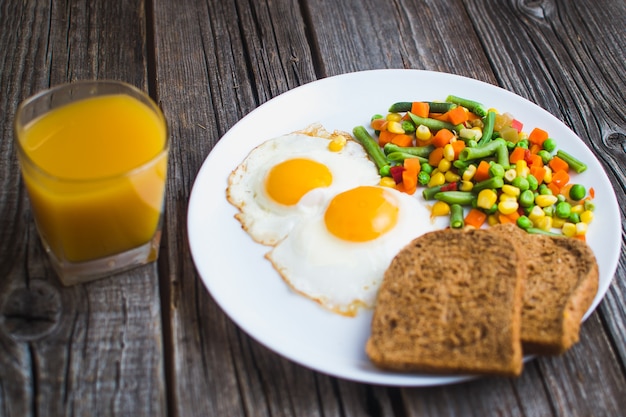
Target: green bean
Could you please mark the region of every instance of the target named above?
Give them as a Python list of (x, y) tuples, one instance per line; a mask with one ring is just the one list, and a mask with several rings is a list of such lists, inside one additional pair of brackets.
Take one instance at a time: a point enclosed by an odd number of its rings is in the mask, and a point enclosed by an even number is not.
[(422, 194), (424, 199), (427, 200), (432, 200), (437, 193), (441, 192), (441, 190), (442, 186), (440, 185), (438, 186), (428, 187), (423, 190)]
[(410, 147), (401, 147), (395, 144), (391, 143), (386, 143), (383, 148), (384, 153), (388, 155), (393, 152), (402, 152), (410, 154), (416, 156), (424, 158), (428, 158), (428, 157), (435, 147), (431, 145), (424, 146), (418, 147), (420, 146)]
[(458, 106), (454, 103), (436, 101), (438, 102), (428, 101), (429, 107), (429, 111), (432, 113), (445, 113), (454, 108)]
[(438, 131), (443, 129), (447, 129), (452, 131), (456, 131), (457, 127), (451, 123), (430, 118), (426, 118), (418, 116), (410, 112), (409, 111), (409, 116), (416, 126), (423, 125), (427, 127), (433, 131)]
[(412, 102), (396, 102), (389, 107), (388, 111), (391, 113), (407, 112), (411, 110), (412, 106)]
[(489, 157), (495, 154), (499, 148), (503, 147), (508, 154), (505, 141), (502, 139), (497, 139), (482, 146), (472, 147), (466, 147), (460, 152), (459, 159), (463, 161), (474, 159), (481, 159)]
[(492, 111), (489, 111), (484, 119), (484, 123), (482, 136), (478, 142), (478, 145), (481, 146), (485, 144), (490, 142), (492, 139), (495, 121), (496, 113)]
[(473, 186), (472, 191), (476, 193), (484, 189), (496, 189), (500, 188), (504, 185), (504, 181), (502, 177), (494, 177), (487, 179), (477, 183)]
[(466, 191), (442, 191), (444, 192), (439, 192), (434, 195), (434, 199), (445, 202), (449, 204), (458, 204), (464, 206), (471, 206), (472, 202), (476, 197), (472, 192)]
[(450, 224), (451, 228), (459, 229), (464, 227), (464, 218), (463, 207), (459, 204), (450, 204)]
[(406, 159), (414, 158), (418, 158), (420, 160), (420, 164), (428, 161), (428, 159), (423, 157), (417, 156), (407, 152), (397, 151), (390, 153), (386, 155), (387, 160), (393, 162), (402, 162)]
[(567, 162), (570, 168), (571, 168), (577, 173), (582, 173), (587, 169), (587, 165), (570, 154), (562, 150), (558, 150), (556, 154), (557, 156)]
[(482, 104), (476, 101), (467, 99), (452, 95), (449, 95), (446, 100), (446, 102), (454, 103), (461, 106), (465, 107), (473, 113), (482, 118), (486, 116), (488, 112), (487, 111), (486, 107)]
[(353, 129), (353, 133), (355, 137), (361, 144), (364, 148), (367, 153), (373, 161), (379, 170), (379, 173), (384, 167), (389, 166), (388, 161), (379, 145), (375, 140), (367, 131), (363, 126), (358, 126)]
[(550, 236), (563, 236), (563, 235), (556, 233), (544, 230), (539, 228), (534, 227), (530, 227), (526, 229), (527, 232), (533, 234), (540, 234)]

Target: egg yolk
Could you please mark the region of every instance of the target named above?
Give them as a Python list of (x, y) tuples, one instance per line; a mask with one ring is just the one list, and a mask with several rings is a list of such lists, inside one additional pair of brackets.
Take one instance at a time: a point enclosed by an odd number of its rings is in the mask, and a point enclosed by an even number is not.
[(363, 242), (372, 240), (391, 230), (397, 223), (399, 209), (393, 200), (383, 188), (368, 186), (361, 186), (336, 195), (331, 201), (325, 213), (325, 223), (328, 230), (334, 235), (345, 240), (355, 242)]
[(316, 188), (330, 186), (332, 182), (332, 174), (328, 168), (324, 164), (305, 158), (293, 158), (277, 164), (270, 169), (266, 177), (265, 186), (267, 194), (276, 202), (285, 205), (294, 205), (308, 192)]

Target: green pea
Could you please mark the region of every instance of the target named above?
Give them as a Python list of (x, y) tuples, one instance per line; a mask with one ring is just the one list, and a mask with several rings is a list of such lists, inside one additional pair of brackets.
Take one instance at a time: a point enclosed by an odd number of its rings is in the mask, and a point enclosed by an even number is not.
[(498, 207), (497, 203), (496, 203), (492, 205), (492, 207), (486, 210), (484, 210), (486, 214), (493, 214), (497, 212), (498, 211)]
[(510, 141), (506, 141), (506, 145), (508, 150), (511, 151), (513, 151), (516, 145), (514, 142)]
[(526, 178), (519, 176), (517, 176), (512, 182), (511, 184), (516, 187), (520, 189), (520, 191), (524, 191), (529, 190), (530, 186), (529, 182)]
[(430, 180), (431, 177), (430, 174), (424, 171), (420, 171), (420, 172), (418, 175), (418, 183), (421, 185), (427, 185)]
[(544, 207), (543, 210), (546, 216), (551, 217), (553, 217), (555, 213), (555, 207), (554, 205), (552, 206)]
[(575, 201), (579, 201), (583, 199), (586, 195), (586, 189), (583, 185), (579, 184), (573, 184), (569, 191), (569, 198)]
[(411, 133), (415, 132), (416, 128), (414, 124), (411, 122), (406, 120), (404, 121), (403, 121), (401, 125), (403, 130), (406, 132), (404, 133)]
[(383, 177), (387, 177), (391, 176), (390, 171), (390, 165), (386, 165), (382, 167), (381, 167), (379, 171), (379, 174)]
[(562, 219), (566, 219), (570, 217), (571, 213), (571, 206), (568, 202), (562, 201), (563, 202), (559, 202), (556, 206), (555, 212), (556, 216)]
[(497, 177), (501, 178), (504, 177), (505, 170), (503, 166), (502, 165), (497, 163), (493, 163), (490, 167), (489, 169), (489, 173), (490, 177), (494, 178)]
[(553, 195), (552, 190), (545, 185), (546, 184), (541, 184), (539, 187), (538, 192), (539, 190), (539, 194), (544, 195)]
[(528, 140), (519, 140), (516, 145), (517, 147), (521, 147), (525, 149), (528, 149), (529, 144)]
[(516, 222), (518, 227), (522, 228), (522, 229), (526, 230), (531, 227), (533, 227), (533, 223), (532, 222), (527, 216), (524, 215), (519, 217), (518, 218)]
[(530, 207), (534, 205), (534, 199), (535, 197), (533, 191), (529, 190), (525, 190), (520, 194), (519, 199), (519, 204), (523, 207)]
[(537, 178), (534, 175), (530, 174), (526, 177), (526, 179), (529, 184), (529, 189), (533, 191), (537, 190), (539, 185), (538, 182)]
[(432, 172), (434, 168), (429, 164), (425, 162), (421, 164), (421, 168), (420, 172), (424, 172), (430, 175)]
[(551, 138), (547, 138), (543, 143), (543, 149), (548, 152), (552, 152), (556, 149), (556, 145), (557, 145), (555, 140)]
[(585, 200), (583, 204), (585, 210), (594, 211), (595, 209), (595, 204), (592, 202), (588, 200)]
[(569, 217), (568, 216), (568, 221), (575, 224), (580, 222), (580, 215), (577, 213), (571, 213)]
[(560, 194), (558, 194), (557, 197), (557, 202), (562, 202), (566, 201), (566, 197), (564, 195)]

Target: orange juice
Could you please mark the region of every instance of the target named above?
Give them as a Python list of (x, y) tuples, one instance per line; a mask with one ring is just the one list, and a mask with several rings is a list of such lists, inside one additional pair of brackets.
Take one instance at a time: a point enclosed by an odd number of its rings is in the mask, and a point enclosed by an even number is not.
[(33, 120), (17, 131), (21, 148), (22, 172), (34, 212), (38, 229), (44, 241), (57, 258), (73, 262), (83, 262), (121, 253), (145, 244), (151, 240), (157, 229), (162, 211), (167, 162), (167, 129), (162, 115), (139, 100), (123, 93), (86, 98), (55, 108)]

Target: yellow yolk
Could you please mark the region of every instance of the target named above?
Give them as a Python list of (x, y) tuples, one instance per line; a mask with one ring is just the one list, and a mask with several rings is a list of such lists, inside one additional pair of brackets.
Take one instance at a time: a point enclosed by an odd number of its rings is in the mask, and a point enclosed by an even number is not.
[(325, 223), (328, 230), (334, 235), (347, 241), (360, 242), (370, 241), (382, 235), (393, 228), (397, 222), (399, 209), (387, 195), (383, 188), (367, 186), (361, 186), (339, 194), (332, 199), (325, 213)]
[(270, 169), (266, 178), (265, 186), (267, 194), (276, 202), (285, 205), (296, 205), (303, 195), (316, 188), (330, 186), (332, 182), (332, 174), (326, 166), (318, 162), (304, 158), (293, 158), (285, 161), (276, 165)]

